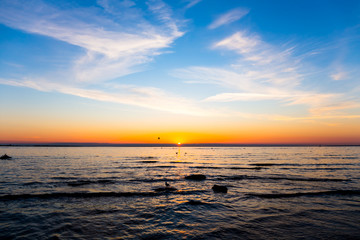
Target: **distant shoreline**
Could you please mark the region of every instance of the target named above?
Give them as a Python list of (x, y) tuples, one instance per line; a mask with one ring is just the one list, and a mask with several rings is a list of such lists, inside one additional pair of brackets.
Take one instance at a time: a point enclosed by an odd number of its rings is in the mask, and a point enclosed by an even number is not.
[[(35, 144), (29, 144), (23, 143), (25, 144), (0, 144), (0, 147), (177, 147), (180, 145), (174, 144), (130, 144), (132, 143), (126, 144), (117, 144), (95, 143), (57, 143)], [(200, 143), (198, 144), (181, 144), (180, 147), (359, 147), (360, 144), (229, 144), (207, 143)]]

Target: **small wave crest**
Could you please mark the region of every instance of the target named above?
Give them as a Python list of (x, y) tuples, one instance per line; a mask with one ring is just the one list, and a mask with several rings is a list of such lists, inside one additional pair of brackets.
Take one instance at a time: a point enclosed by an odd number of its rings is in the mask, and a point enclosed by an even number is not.
[(193, 162), (177, 161), (171, 161), (168, 163), (179, 164), (193, 164)]
[(264, 162), (266, 163), (250, 163), (247, 165), (254, 166), (262, 167), (279, 166), (290, 166), (297, 167), (312, 166), (316, 167), (325, 166), (344, 166), (355, 165), (351, 163), (302, 163), (304, 164), (296, 163), (268, 163)]
[(131, 182), (136, 182), (145, 183), (162, 182), (173, 182), (177, 181), (176, 179), (160, 178), (148, 178), (150, 179), (142, 178), (138, 178), (134, 179), (130, 179), (126, 181)]
[(99, 179), (95, 180), (79, 180), (66, 182), (67, 185), (75, 187), (76, 186), (80, 186), (94, 184), (112, 184), (116, 183), (116, 181), (109, 179)]
[(199, 194), (207, 191), (201, 190), (188, 190), (186, 191), (163, 191), (141, 192), (59, 192), (51, 193), (29, 194), (24, 194), (6, 195), (0, 196), (0, 200), (15, 200), (38, 199), (47, 199), (68, 198), (90, 198), (113, 197), (117, 198), (126, 197), (153, 197), (172, 194), (175, 195), (186, 195)]
[(138, 162), (142, 163), (156, 163), (159, 161), (153, 160), (143, 160)]
[(224, 167), (208, 166), (191, 166), (188, 168), (203, 169), (224, 169), (241, 170), (259, 170), (263, 168), (258, 166), (256, 167)]
[(262, 198), (289, 198), (305, 196), (318, 196), (337, 195), (356, 196), (360, 196), (360, 190), (331, 190), (329, 191), (309, 192), (286, 193), (284, 193), (266, 194), (260, 193), (249, 193), (246, 195)]
[(170, 168), (168, 169), (173, 168), (177, 168), (177, 166), (162, 165), (158, 165), (154, 166), (150, 166), (146, 168), (156, 168), (154, 169), (159, 168)]
[(281, 164), (269, 163), (252, 163), (248, 165), (261, 167), (268, 166), (283, 165), (285, 164)]
[(40, 185), (44, 183), (35, 181), (33, 181), (35, 182), (27, 182), (23, 183), (23, 186), (27, 186)]
[(225, 177), (226, 179), (231, 180), (279, 180), (298, 181), (318, 182), (334, 182), (351, 181), (350, 179), (346, 179), (328, 178), (308, 178), (294, 177), (290, 177), (270, 176), (264, 176), (266, 177), (258, 176), (241, 175), (237, 175), (235, 176), (229, 176)]

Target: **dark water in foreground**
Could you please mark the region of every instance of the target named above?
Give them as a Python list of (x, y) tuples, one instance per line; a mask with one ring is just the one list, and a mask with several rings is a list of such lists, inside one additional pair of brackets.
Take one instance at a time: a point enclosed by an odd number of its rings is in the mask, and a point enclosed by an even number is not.
[[(0, 160), (0, 239), (177, 239), (360, 239), (360, 147), (236, 147), (200, 148), (190, 147), (178, 148), (74, 147), (0, 147), (0, 155), (6, 153), (14, 158), (10, 160)], [(183, 178), (191, 174), (204, 174), (208, 178), (203, 181), (191, 181)], [(228, 186), (228, 193), (214, 193), (211, 188), (215, 184)], [(166, 181), (178, 191), (154, 191), (158, 188), (165, 186)]]

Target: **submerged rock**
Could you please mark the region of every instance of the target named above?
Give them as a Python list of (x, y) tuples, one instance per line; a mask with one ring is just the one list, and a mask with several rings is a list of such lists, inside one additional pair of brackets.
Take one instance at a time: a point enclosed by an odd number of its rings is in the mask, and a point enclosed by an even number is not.
[(187, 203), (191, 205), (204, 205), (205, 203), (199, 200), (189, 200)]
[(11, 159), (13, 157), (11, 157), (6, 154), (5, 154), (1, 156), (0, 159), (4, 159), (3, 160), (7, 159)]
[(227, 193), (228, 190), (226, 186), (222, 186), (218, 185), (215, 184), (212, 188), (213, 191), (216, 192), (223, 193)]
[(206, 176), (202, 174), (195, 174), (187, 176), (186, 175), (185, 179), (190, 180), (195, 180), (199, 181), (207, 179), (206, 178)]

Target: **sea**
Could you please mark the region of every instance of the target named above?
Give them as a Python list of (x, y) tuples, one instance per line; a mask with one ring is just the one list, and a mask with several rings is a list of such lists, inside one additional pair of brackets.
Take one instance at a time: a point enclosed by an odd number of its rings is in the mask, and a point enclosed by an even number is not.
[[(7, 154), (13, 158), (9, 160), (0, 160), (0, 239), (271, 239), (360, 239), (360, 146), (271, 146), (157, 147), (57, 147), (1, 146), (0, 155)], [(214, 185), (225, 186), (228, 192), (217, 192), (212, 189)], [(194, 175), (201, 179), (188, 179)]]

